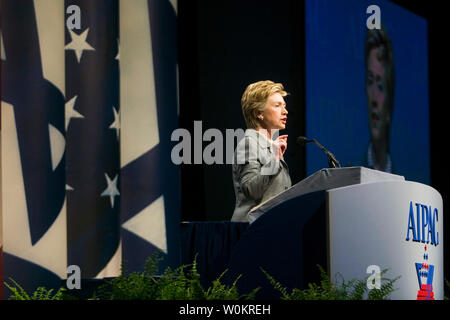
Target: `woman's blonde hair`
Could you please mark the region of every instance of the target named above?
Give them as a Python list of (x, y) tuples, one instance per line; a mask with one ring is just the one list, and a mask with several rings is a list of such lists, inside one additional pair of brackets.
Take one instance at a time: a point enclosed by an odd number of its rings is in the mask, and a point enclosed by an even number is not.
[(288, 94), (281, 83), (276, 83), (269, 80), (259, 81), (248, 85), (241, 98), (241, 103), (243, 114), (246, 124), (248, 128), (256, 129), (259, 125), (259, 121), (257, 117), (263, 112), (268, 99), (272, 94), (277, 93), (284, 97)]

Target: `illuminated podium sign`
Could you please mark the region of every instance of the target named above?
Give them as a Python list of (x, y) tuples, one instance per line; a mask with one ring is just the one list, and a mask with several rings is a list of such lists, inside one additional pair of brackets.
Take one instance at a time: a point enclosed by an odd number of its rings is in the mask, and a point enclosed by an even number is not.
[(334, 280), (338, 273), (346, 279), (367, 277), (366, 270), (369, 265), (379, 266), (380, 270), (388, 269), (387, 278), (401, 277), (393, 284), (396, 289), (391, 295), (390, 299), (414, 299), (423, 300), (444, 299), (444, 267), (442, 238), (443, 240), (443, 205), (441, 196), (435, 189), (423, 184), (407, 181), (386, 181), (350, 186), (328, 190), (329, 252), (329, 274)]

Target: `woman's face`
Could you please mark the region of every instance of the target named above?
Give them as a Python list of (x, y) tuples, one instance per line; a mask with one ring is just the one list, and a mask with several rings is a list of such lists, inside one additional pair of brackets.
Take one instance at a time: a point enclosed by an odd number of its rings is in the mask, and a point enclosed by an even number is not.
[(386, 102), (386, 94), (387, 92), (385, 76), (385, 69), (382, 63), (377, 58), (379, 48), (375, 48), (370, 51), (367, 68), (367, 76), (366, 89), (368, 100), (368, 117), (370, 133), (373, 140), (383, 140), (387, 138), (388, 130), (390, 123), (389, 116), (390, 118), (390, 112)]
[(276, 129), (276, 130), (285, 129), (287, 120), (287, 116), (288, 112), (286, 108), (286, 104), (282, 96), (278, 93), (273, 93), (275, 94), (270, 95), (265, 106), (264, 110), (262, 114), (261, 126), (265, 129), (269, 130)]

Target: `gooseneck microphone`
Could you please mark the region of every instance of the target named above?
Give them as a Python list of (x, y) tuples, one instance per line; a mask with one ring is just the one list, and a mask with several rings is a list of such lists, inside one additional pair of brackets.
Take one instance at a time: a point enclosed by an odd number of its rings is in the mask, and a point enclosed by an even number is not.
[(299, 136), (297, 139), (297, 143), (303, 146), (310, 142), (314, 142), (318, 147), (324, 151), (328, 158), (328, 163), (330, 168), (339, 168), (340, 164), (333, 154), (324, 147), (315, 139), (309, 139), (303, 136)]

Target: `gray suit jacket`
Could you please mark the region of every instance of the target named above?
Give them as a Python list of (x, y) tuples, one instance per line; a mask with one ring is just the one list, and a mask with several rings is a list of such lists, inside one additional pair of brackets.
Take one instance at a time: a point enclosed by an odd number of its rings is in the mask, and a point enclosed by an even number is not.
[(233, 182), (236, 199), (236, 203), (234, 212), (231, 221), (240, 222), (249, 222), (247, 215), (251, 208), (279, 193), (289, 188), (291, 184), (288, 167), (283, 158), (279, 162), (276, 158), (276, 150), (272, 149), (272, 144), (264, 135), (253, 129), (246, 129), (244, 138), (239, 142), (235, 151), (232, 169)]

